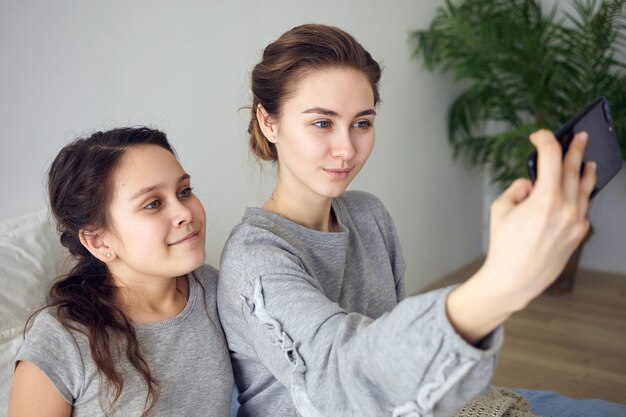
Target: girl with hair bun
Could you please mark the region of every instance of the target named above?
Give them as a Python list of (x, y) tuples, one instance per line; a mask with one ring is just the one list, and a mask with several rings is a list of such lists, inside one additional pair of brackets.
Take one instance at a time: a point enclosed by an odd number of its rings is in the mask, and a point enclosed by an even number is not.
[(63, 148), (50, 167), (48, 181), (50, 205), (64, 244), (77, 261), (73, 269), (52, 286), (47, 306), (36, 315), (18, 353), (9, 402), (9, 416), (215, 416), (229, 416), (233, 379), (225, 339), (218, 319), (215, 297), (218, 271), (204, 263), (206, 221), (203, 206), (192, 191), (190, 176), (182, 169), (164, 133), (146, 128), (120, 128), (78, 139)]
[(587, 232), (588, 199), (595, 182), (594, 164), (587, 164), (579, 177), (586, 135), (578, 135), (562, 163), (561, 148), (550, 131), (538, 131), (529, 136), (540, 156), (540, 176), (534, 185), (520, 178), (495, 201), (491, 209), (490, 243), (486, 261), (480, 270), (464, 284), (408, 298), (404, 289), (405, 266), (395, 225), (382, 203), (370, 193), (345, 190), (368, 159), (374, 143), (380, 66), (352, 36), (335, 27), (310, 24), (292, 28), (266, 47), (262, 59), (252, 70), (252, 113), (249, 127), (251, 152), (260, 159), (277, 164), (277, 181), (273, 192), (261, 208), (247, 208), (240, 224), (233, 229), (222, 255), (218, 288), (218, 308), (230, 350), (240, 402), (239, 416), (450, 416), (488, 386), (503, 338), (502, 323), (513, 313), (524, 307), (552, 282)]

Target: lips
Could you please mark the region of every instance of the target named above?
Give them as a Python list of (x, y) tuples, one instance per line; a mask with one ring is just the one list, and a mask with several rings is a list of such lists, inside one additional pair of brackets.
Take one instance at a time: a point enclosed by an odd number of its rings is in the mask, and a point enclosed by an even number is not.
[(190, 233), (181, 239), (171, 243), (168, 243), (168, 246), (178, 245), (179, 244), (189, 242), (194, 240), (198, 237), (199, 233), (198, 231)]
[(340, 169), (324, 169), (324, 170), (327, 174), (333, 178), (340, 179), (344, 179), (348, 177), (352, 169), (350, 168), (344, 168)]

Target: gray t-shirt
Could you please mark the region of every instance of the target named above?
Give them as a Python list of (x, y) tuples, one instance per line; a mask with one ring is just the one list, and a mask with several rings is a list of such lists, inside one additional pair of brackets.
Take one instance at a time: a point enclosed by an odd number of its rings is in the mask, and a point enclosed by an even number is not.
[(482, 341), (480, 348), (471, 346), (458, 335), (448, 321), (445, 306), (450, 288), (405, 299), (403, 280), (405, 266), (394, 224), (380, 201), (368, 193), (351, 191), (333, 200), (332, 207), (340, 226), (340, 232), (328, 233), (309, 229), (263, 209), (248, 208), (241, 223), (232, 232), (222, 254), (218, 292), (218, 308), (231, 353), (240, 402), (239, 416), (317, 416), (385, 416), (406, 417), (451, 415), (487, 386), (495, 368), (497, 352), (502, 342), (502, 329), (498, 330)]
[[(222, 417), (229, 416), (233, 384), (233, 377), (224, 335), (217, 314), (215, 296), (218, 271), (206, 265), (187, 275), (189, 286), (189, 299), (187, 305), (178, 316), (160, 322), (134, 325), (142, 352), (153, 376), (160, 384), (160, 397), (150, 416), (209, 416)], [(17, 360), (27, 361), (35, 365), (49, 377), (65, 400), (73, 406), (73, 417), (104, 415), (99, 394), (101, 380), (91, 356), (88, 341), (84, 334), (63, 327), (50, 309), (46, 309), (37, 316), (17, 354)], [(145, 383), (122, 355), (118, 369), (124, 375), (124, 389), (111, 416), (141, 416), (147, 392)], [(202, 288), (196, 279), (204, 286), (204, 299)]]

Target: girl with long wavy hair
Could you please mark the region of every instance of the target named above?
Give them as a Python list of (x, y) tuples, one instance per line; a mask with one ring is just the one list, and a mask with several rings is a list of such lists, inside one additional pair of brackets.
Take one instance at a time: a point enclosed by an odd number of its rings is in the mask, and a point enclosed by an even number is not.
[(73, 269), (52, 286), (47, 306), (36, 314), (17, 355), (15, 372), (9, 402), (9, 416), (197, 416), (224, 416), (229, 414), (233, 379), (225, 340), (218, 318), (215, 299), (217, 270), (205, 264), (205, 211), (192, 190), (190, 176), (182, 169), (164, 133), (146, 128), (119, 128), (76, 140), (63, 148), (51, 165), (48, 178), (50, 206), (64, 245), (77, 261)]

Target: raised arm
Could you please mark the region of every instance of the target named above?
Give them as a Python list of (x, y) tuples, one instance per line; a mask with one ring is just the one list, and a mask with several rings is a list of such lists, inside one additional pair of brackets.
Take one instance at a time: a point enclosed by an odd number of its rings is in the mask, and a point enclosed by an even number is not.
[(485, 264), (474, 276), (450, 294), (447, 305), (448, 316), (453, 325), (464, 338), (471, 343), (478, 341), (502, 323), (513, 313), (522, 309), (552, 283), (587, 233), (589, 226), (587, 216), (589, 201), (596, 179), (594, 163), (586, 163), (581, 178), (580, 169), (587, 139), (587, 133), (577, 134), (563, 161), (561, 146), (550, 131), (540, 130), (531, 135), (531, 141), (537, 149), (539, 167), (537, 180), (534, 186), (528, 180), (520, 179), (513, 183), (491, 206), (489, 247)]
[(8, 412), (7, 417), (28, 417), (32, 416), (51, 417), (70, 417), (72, 410), (71, 405), (63, 398), (47, 375), (34, 365), (25, 361), (19, 361), (16, 366), (9, 398)]

